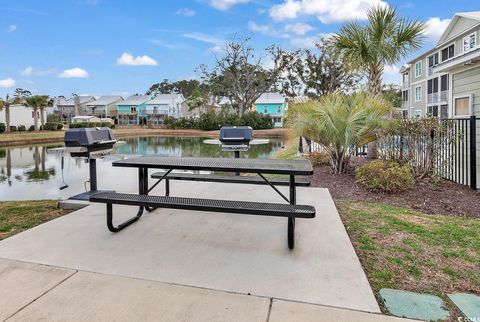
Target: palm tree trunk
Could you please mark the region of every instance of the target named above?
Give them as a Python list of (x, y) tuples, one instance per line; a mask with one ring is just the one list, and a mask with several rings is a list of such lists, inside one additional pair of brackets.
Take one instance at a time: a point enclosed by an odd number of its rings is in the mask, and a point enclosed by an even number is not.
[[(369, 71), (368, 82), (368, 91), (374, 95), (378, 95), (381, 94), (382, 86), (382, 81), (383, 67), (376, 66), (372, 66)], [(377, 140), (368, 143), (367, 155), (367, 159), (373, 160), (378, 158), (378, 151)]]
[(44, 108), (45, 107), (41, 107), (40, 110), (40, 116), (42, 128), (44, 128), (45, 124)]
[(34, 130), (37, 131), (39, 130), (38, 123), (38, 112), (37, 114), (38, 109), (36, 108), (33, 109), (34, 113)]
[(6, 101), (5, 108), (5, 115), (6, 129), (6, 133), (9, 133), (10, 131), (10, 104), (7, 102)]

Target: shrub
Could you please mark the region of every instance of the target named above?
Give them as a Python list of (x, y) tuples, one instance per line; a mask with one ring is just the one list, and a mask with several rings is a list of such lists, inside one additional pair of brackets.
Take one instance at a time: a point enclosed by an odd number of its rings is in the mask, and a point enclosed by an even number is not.
[(309, 159), (312, 164), (312, 166), (326, 165), (330, 165), (330, 159), (327, 153), (323, 152), (312, 152), (308, 154), (307, 158)]
[(52, 114), (48, 114), (50, 115), (47, 115), (47, 122), (54, 122), (56, 123), (61, 122), (60, 118), (56, 115)]
[(0, 123), (0, 133), (2, 133), (6, 131), (6, 127), (5, 123)]
[(26, 131), (26, 126), (24, 125), (19, 125), (17, 129), (19, 130), (17, 131), (22, 131), (20, 132)]
[(365, 164), (359, 168), (356, 174), (356, 178), (357, 182), (372, 190), (390, 193), (397, 193), (412, 187), (414, 183), (414, 179), (411, 167), (408, 165), (403, 165), (393, 162), (387, 162), (379, 160), (375, 160)]
[(17, 131), (17, 127), (15, 126), (10, 126), (10, 132), (16, 132)]
[(45, 123), (44, 129), (47, 130), (54, 131), (63, 129), (63, 123), (59, 122), (49, 122)]
[(28, 131), (34, 131), (35, 128), (34, 125), (31, 125), (28, 129)]

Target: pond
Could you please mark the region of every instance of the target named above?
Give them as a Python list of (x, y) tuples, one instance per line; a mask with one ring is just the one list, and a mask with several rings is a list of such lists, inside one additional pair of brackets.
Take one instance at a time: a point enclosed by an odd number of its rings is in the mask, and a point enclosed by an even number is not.
[[(47, 152), (49, 149), (63, 146), (63, 144), (50, 144), (48, 145), (37, 145), (22, 147), (12, 147), (0, 148), (0, 200), (64, 199), (85, 191), (88, 186), (88, 164), (84, 159), (65, 156), (62, 180), (61, 155)], [(134, 169), (115, 168), (111, 166), (112, 161), (128, 156), (137, 155), (148, 155), (190, 157), (233, 157), (233, 152), (222, 152), (218, 146), (202, 143), (206, 138), (190, 137), (133, 137), (122, 140), (127, 143), (117, 146), (112, 154), (97, 161), (98, 189), (109, 189), (121, 191), (136, 186)], [(251, 146), (250, 150), (242, 153), (242, 157), (249, 158), (269, 158), (279, 149), (283, 147), (283, 139), (270, 139), (268, 144)], [(68, 184), (68, 188), (62, 190), (58, 189), (64, 183)]]

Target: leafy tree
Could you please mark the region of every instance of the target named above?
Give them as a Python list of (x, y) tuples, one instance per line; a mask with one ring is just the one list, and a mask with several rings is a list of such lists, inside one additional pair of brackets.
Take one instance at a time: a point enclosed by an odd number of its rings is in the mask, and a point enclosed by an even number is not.
[(14, 95), (15, 99), (14, 100), (14, 104), (19, 104), (26, 100), (24, 99), (32, 95), (30, 91), (20, 88), (16, 88)]
[(381, 97), (361, 92), (349, 95), (343, 94), (328, 94), (321, 97), (317, 100), (295, 105), (293, 115), (289, 115), (291, 124), (297, 135), (306, 137), (320, 144), (329, 156), (333, 174), (345, 173), (348, 167), (350, 159), (349, 149), (353, 146), (359, 146), (375, 140), (376, 132), (384, 127), (386, 119), (385, 115), (391, 110), (391, 105)]
[(34, 127), (35, 131), (38, 131), (38, 110), (40, 110), (42, 126), (45, 124), (44, 115), (44, 109), (49, 106), (53, 106), (53, 101), (46, 95), (35, 95), (26, 98), (26, 105), (32, 108), (34, 112)]
[(336, 47), (327, 45), (323, 38), (316, 45), (317, 51), (305, 50), (296, 54), (297, 60), (289, 66), (288, 71), (282, 79), (282, 91), (288, 96), (293, 97), (301, 95), (306, 95), (312, 98), (317, 98), (323, 95), (340, 92), (348, 92), (356, 89), (361, 78), (359, 74), (349, 69), (347, 64), (344, 61), (343, 55)]
[(413, 50), (418, 50), (421, 46), (423, 37), (422, 34), (426, 28), (424, 24), (418, 20), (410, 20), (400, 17), (395, 8), (389, 6), (383, 7), (379, 6), (370, 8), (367, 13), (368, 21), (366, 25), (360, 25), (357, 21), (347, 23), (342, 26), (338, 34), (333, 35), (331, 39), (331, 43), (342, 52), (346, 60), (352, 68), (366, 73), (368, 77), (368, 90), (374, 94), (380, 94), (382, 86), (382, 78), (385, 65), (389, 65), (397, 63), (404, 57)]
[(394, 84), (388, 84), (382, 86), (382, 96), (388, 101), (392, 104), (392, 106), (396, 108), (401, 107), (402, 101), (402, 95), (401, 86)]
[(159, 83), (154, 84), (146, 91), (146, 95), (156, 96), (160, 94), (164, 94), (177, 93), (181, 94), (187, 98), (191, 96), (194, 90), (199, 89), (200, 85), (199, 81), (194, 79), (188, 80), (182, 80), (174, 82), (171, 82), (167, 79), (165, 79)]
[[(216, 63), (214, 68), (210, 70), (206, 65), (201, 65), (198, 70), (202, 76), (204, 82), (218, 93), (231, 99), (238, 107), (238, 115), (242, 116), (254, 103), (259, 98), (261, 94), (271, 89), (277, 82), (282, 74), (293, 61), (292, 57), (278, 47), (272, 45), (265, 49), (267, 55), (256, 55), (253, 47), (249, 43), (251, 38), (246, 38), (239, 41), (234, 40), (226, 44), (224, 54), (221, 58), (216, 57)], [(264, 61), (272, 61), (272, 67), (266, 67)]]
[(189, 98), (188, 96), (187, 103), (188, 109), (189, 111), (193, 111), (194, 109), (198, 109), (200, 115), (201, 113), (201, 107), (205, 105), (205, 101), (199, 89), (198, 88), (194, 90), (193, 91)]

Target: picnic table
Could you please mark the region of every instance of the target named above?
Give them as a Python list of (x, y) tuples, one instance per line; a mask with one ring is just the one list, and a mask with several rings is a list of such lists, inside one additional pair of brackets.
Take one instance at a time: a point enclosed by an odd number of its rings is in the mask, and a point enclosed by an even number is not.
[[(315, 208), (311, 205), (296, 205), (296, 176), (303, 176), (312, 175), (313, 171), (310, 161), (306, 160), (239, 159), (219, 158), (164, 157), (150, 156), (145, 156), (116, 161), (111, 164), (115, 167), (125, 167), (138, 168), (138, 194), (132, 194), (112, 192), (99, 193), (91, 197), (90, 201), (94, 202), (105, 203), (107, 208), (107, 226), (110, 231), (117, 232), (137, 221), (142, 215), (144, 210), (151, 211), (157, 208), (167, 208), (255, 215), (287, 217), (288, 247), (294, 249), (295, 218), (315, 218)], [(234, 200), (223, 200), (177, 197), (170, 196), (169, 180), (185, 180), (190, 175), (172, 173), (173, 170), (183, 170), (242, 173), (258, 174), (261, 180), (253, 176), (250, 182), (254, 184), (262, 183), (272, 187), (287, 203), (271, 203)], [(135, 206), (139, 207), (136, 215), (115, 227), (113, 223), (113, 204), (119, 204)], [(250, 183), (248, 177), (223, 176), (227, 180), (223, 182), (222, 176), (192, 174), (190, 178), (194, 181), (203, 181), (241, 183)], [(286, 183), (283, 179), (268, 179), (267, 174), (288, 175), (289, 195), (288, 199), (275, 185)], [(162, 181), (166, 183), (165, 196), (148, 195)], [(158, 180), (149, 188), (149, 169), (163, 170), (163, 172), (152, 174), (153, 178)]]

